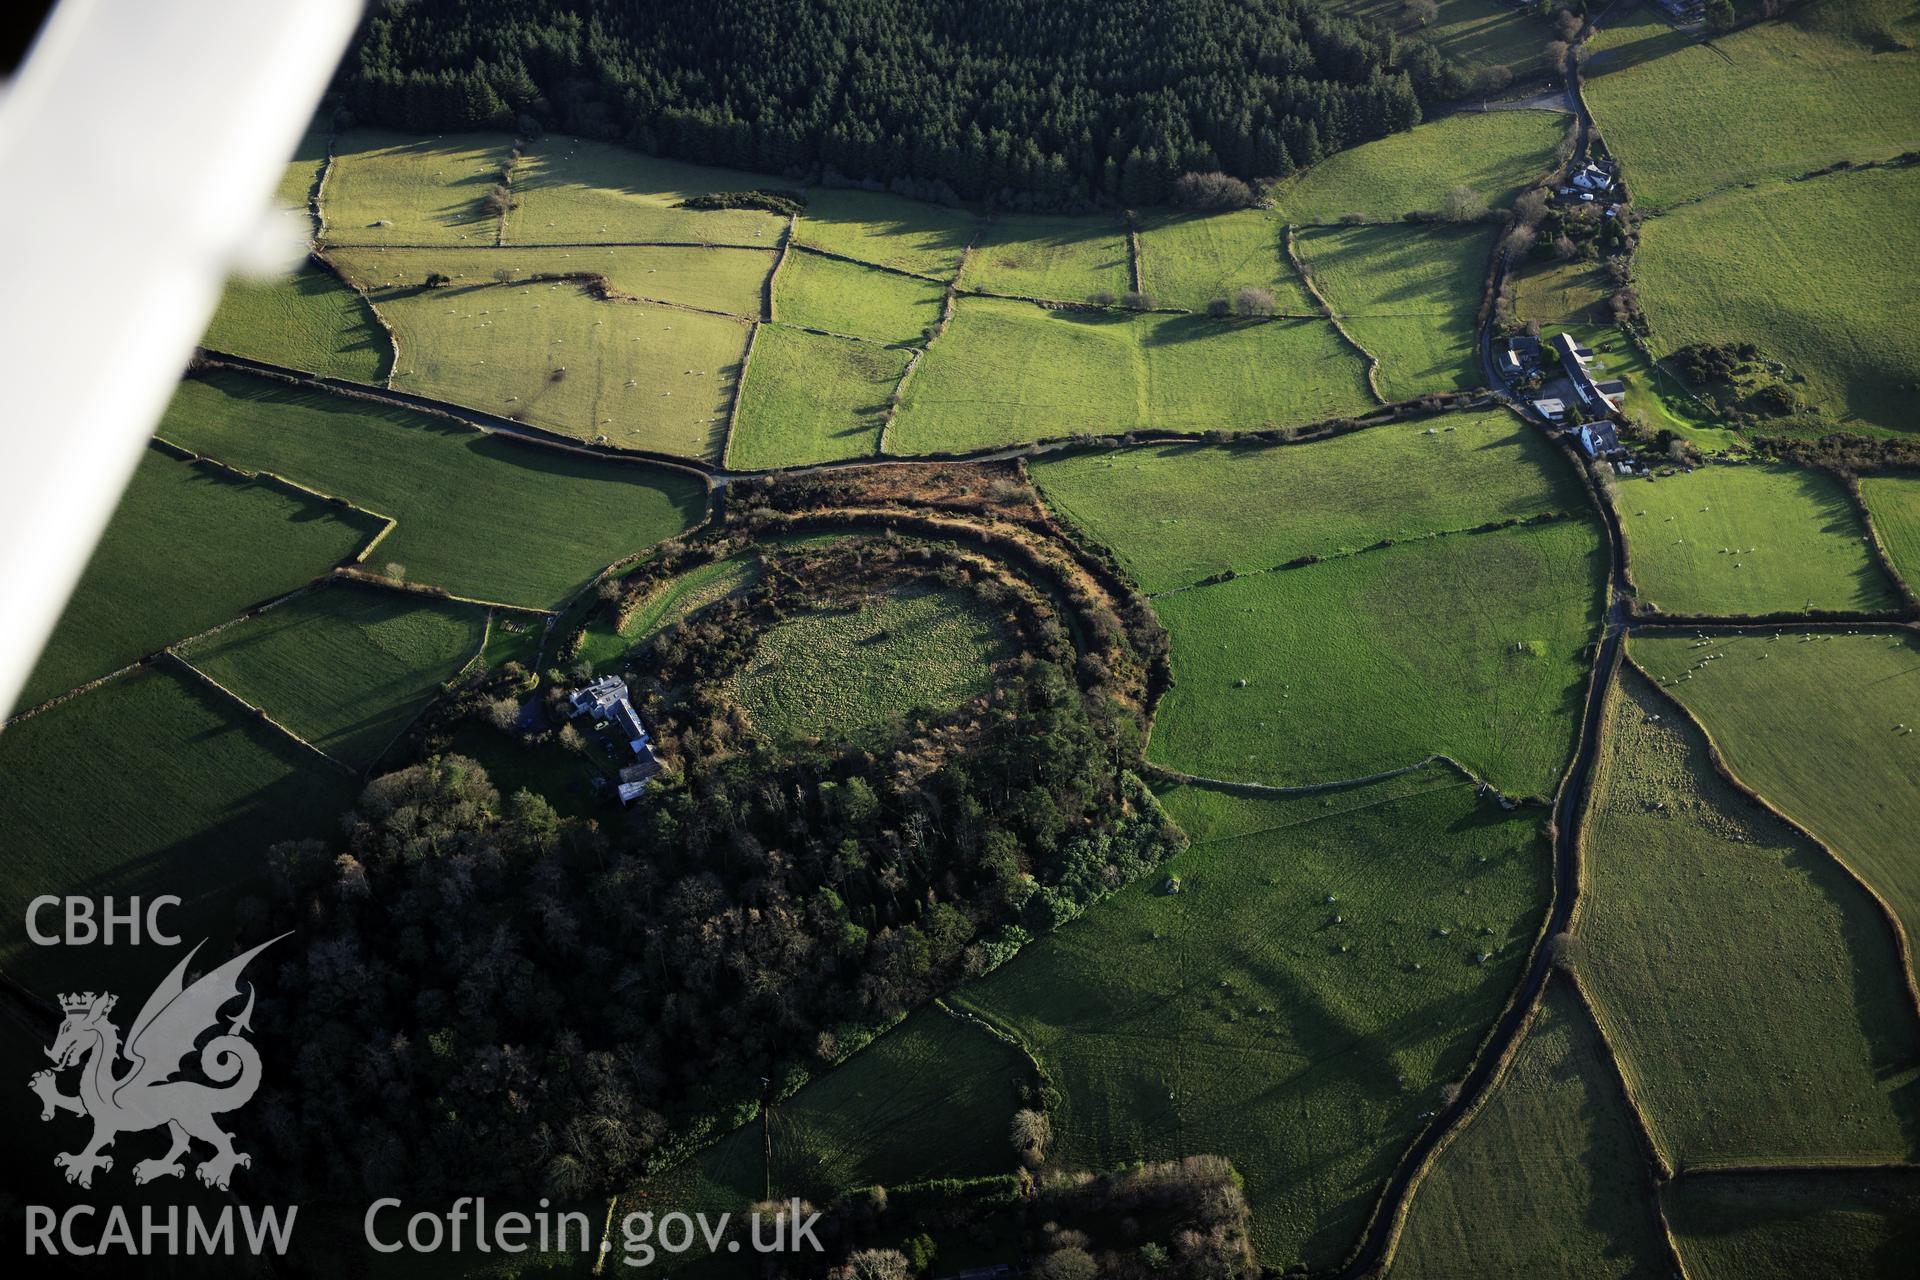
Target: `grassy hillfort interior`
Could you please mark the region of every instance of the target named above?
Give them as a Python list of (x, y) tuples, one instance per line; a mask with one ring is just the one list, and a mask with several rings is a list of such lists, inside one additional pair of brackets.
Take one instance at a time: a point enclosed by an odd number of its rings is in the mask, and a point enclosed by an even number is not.
[[(256, 1188), (302, 1202), (316, 1275), (372, 1196), (562, 1203), (609, 1221), (635, 1206), (734, 1213), (796, 1196), (826, 1215), (829, 1253), (789, 1274), (879, 1280), (1867, 1276), (1909, 1275), (1920, 1225), (1920, 13), (1915, 0), (1182, 0), (1168, 5), (910, 0), (794, 5), (377, 4), (276, 197), (309, 218), (310, 255), (291, 280), (232, 283), (57, 631), (0, 735), (1, 894), (16, 921), (50, 882), (96, 896), (182, 894), (181, 930), (222, 956), (296, 929), (258, 976), (262, 1056), (281, 1064), (246, 1115)], [(20, 1078), (38, 1068), (66, 972), (14, 929), (0, 943)], [(68, 1193), (25, 1106), (5, 1117), (32, 1199)], [(703, 1277), (764, 1274), (725, 1252), (662, 1263)], [(99, 966), (134, 1007), (150, 966), (128, 953)], [(467, 1256), (451, 1273), (530, 1274)]]

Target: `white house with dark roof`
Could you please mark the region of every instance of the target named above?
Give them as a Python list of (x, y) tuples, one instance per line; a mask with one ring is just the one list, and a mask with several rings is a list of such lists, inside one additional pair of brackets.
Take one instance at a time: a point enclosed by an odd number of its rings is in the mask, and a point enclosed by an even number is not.
[(607, 675), (597, 679), (573, 693), (569, 700), (575, 715), (589, 715), (598, 724), (610, 725), (623, 736), (639, 764), (622, 770), (620, 792), (623, 801), (630, 800), (645, 787), (647, 780), (660, 772), (662, 766), (652, 747), (649, 734), (631, 704), (629, 692), (624, 680), (617, 676)]

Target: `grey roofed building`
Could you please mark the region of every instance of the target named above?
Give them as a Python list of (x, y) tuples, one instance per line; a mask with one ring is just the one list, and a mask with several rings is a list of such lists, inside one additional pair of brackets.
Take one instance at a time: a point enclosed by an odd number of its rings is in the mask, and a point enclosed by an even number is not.
[(1610, 457), (1623, 451), (1619, 441), (1614, 423), (1606, 418), (1580, 425), (1577, 429), (1577, 437), (1581, 450), (1590, 458)]
[(1510, 377), (1517, 377), (1538, 367), (1540, 350), (1539, 339), (1524, 334), (1501, 340), (1498, 365), (1502, 373)]
[(1562, 400), (1552, 397), (1533, 400), (1531, 404), (1534, 410), (1550, 421), (1558, 421), (1565, 415), (1566, 407)]

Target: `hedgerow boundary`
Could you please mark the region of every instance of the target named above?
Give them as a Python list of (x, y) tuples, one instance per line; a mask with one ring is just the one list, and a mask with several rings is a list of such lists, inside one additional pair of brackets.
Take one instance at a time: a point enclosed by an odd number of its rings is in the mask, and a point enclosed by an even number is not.
[(1383, 405), (1389, 403), (1380, 388), (1379, 379), (1380, 362), (1377, 356), (1362, 345), (1344, 325), (1326, 297), (1319, 289), (1309, 266), (1298, 250), (1294, 224), (1288, 223), (1285, 230), (1284, 243), (1287, 257), (1305, 289), (1320, 307), (1320, 317), (1330, 322), (1341, 338), (1367, 362), (1367, 385), (1376, 402)]

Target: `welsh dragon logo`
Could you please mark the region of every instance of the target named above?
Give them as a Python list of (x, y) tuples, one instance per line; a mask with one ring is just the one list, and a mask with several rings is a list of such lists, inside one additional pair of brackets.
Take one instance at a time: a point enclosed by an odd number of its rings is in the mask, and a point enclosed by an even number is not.
[[(222, 1009), (241, 995), (237, 979), (248, 963), (278, 937), (240, 955), (187, 986), (182, 979), (199, 948), (197, 944), (147, 999), (123, 1043), (110, 1017), (118, 997), (90, 992), (60, 996), (64, 1019), (48, 1054), (56, 1068), (33, 1074), (28, 1085), (43, 1103), (42, 1121), (61, 1111), (92, 1118), (94, 1135), (82, 1150), (53, 1157), (69, 1181), (90, 1189), (95, 1170), (110, 1171), (114, 1160), (104, 1153), (119, 1135), (166, 1126), (172, 1145), (163, 1157), (139, 1161), (132, 1170), (135, 1184), (184, 1175), (183, 1159), (196, 1139), (214, 1148), (214, 1154), (198, 1163), (194, 1173), (205, 1186), (226, 1190), (235, 1168), (251, 1166), (251, 1156), (235, 1150), (232, 1135), (222, 1130), (213, 1117), (243, 1107), (256, 1093), (262, 1072), (258, 1052), (246, 1038), (255, 997), (249, 984), (245, 1007), (199, 1049), (199, 1069), (212, 1084), (174, 1078), (207, 1030), (218, 1030)], [(78, 1094), (60, 1094), (55, 1073), (80, 1066)]]

